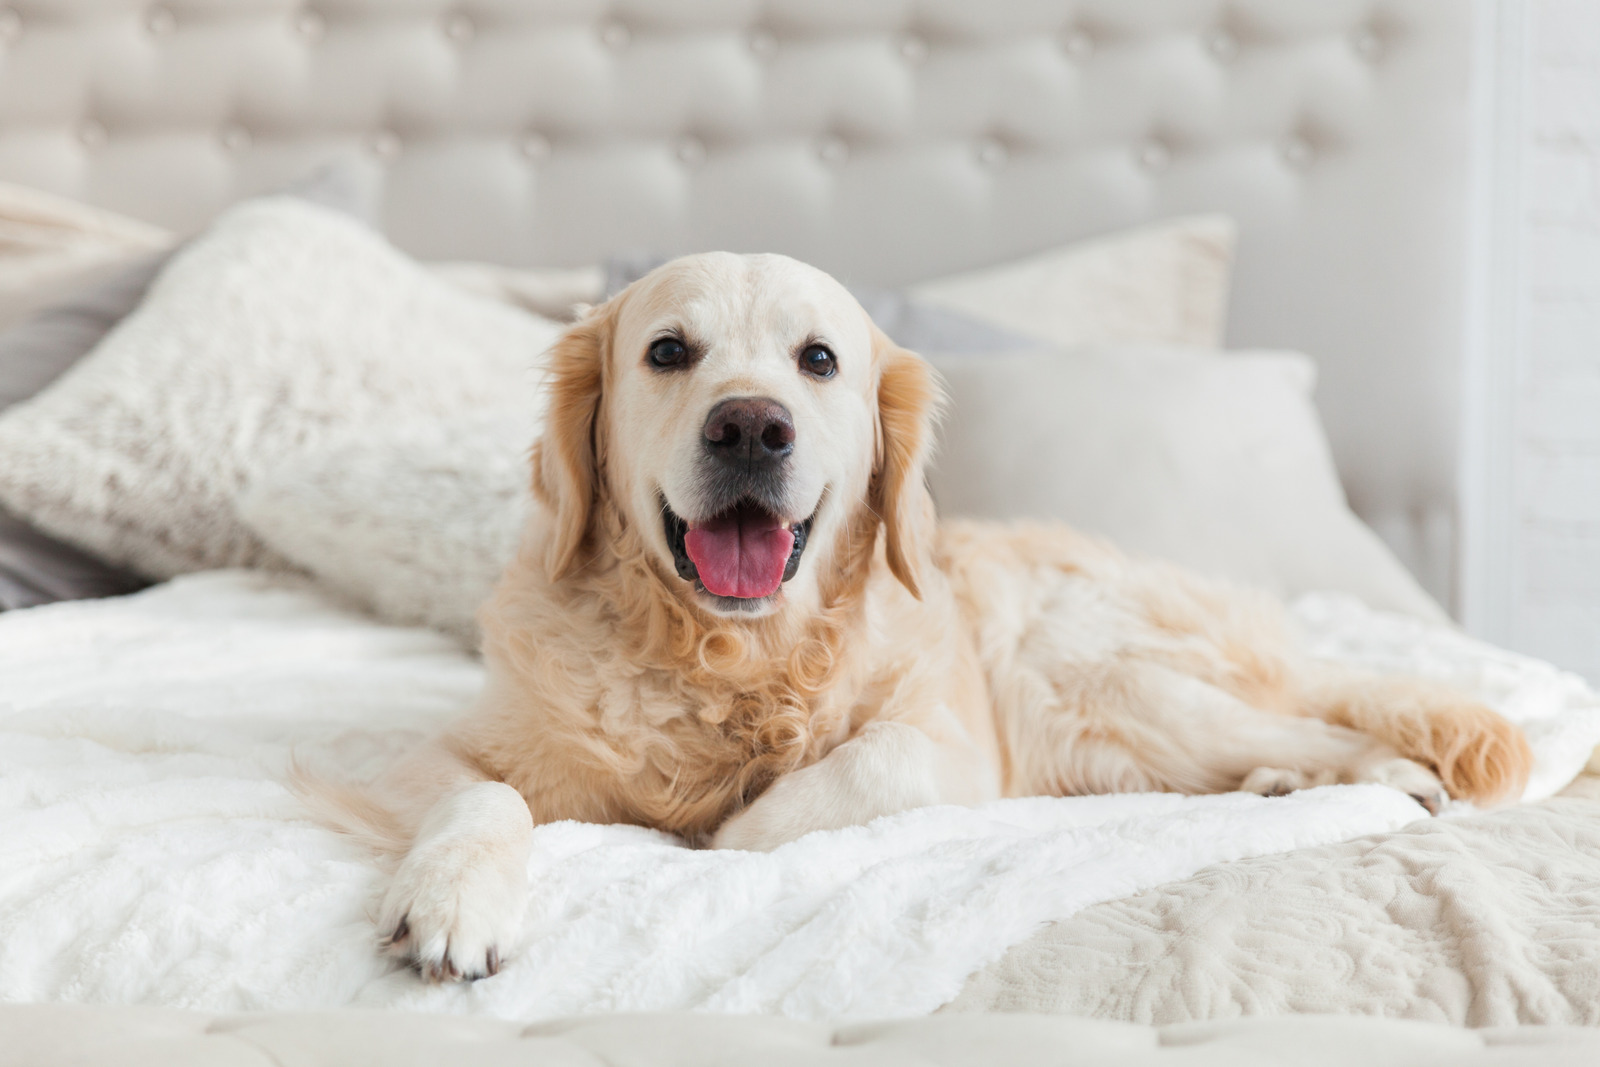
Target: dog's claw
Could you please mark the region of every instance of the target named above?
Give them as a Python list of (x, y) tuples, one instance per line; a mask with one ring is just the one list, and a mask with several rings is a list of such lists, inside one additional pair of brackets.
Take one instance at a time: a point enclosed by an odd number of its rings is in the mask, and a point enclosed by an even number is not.
[(1438, 815), (1443, 806), (1446, 796), (1441, 793), (1421, 794), (1413, 793), (1408, 795), (1432, 815)]
[(402, 916), (390, 933), (381, 939), (381, 948), (390, 948), (403, 942), (410, 936), (409, 914)]

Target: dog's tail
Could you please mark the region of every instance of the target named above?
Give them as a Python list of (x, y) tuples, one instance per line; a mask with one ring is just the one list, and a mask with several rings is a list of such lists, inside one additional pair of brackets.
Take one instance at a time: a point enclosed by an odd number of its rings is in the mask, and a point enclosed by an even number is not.
[(306, 806), (317, 821), (337, 831), (349, 835), (384, 857), (399, 857), (409, 849), (413, 835), (397, 813), (383, 803), (372, 785), (332, 781), (311, 769), (299, 750), (291, 754), (287, 783), (290, 789)]

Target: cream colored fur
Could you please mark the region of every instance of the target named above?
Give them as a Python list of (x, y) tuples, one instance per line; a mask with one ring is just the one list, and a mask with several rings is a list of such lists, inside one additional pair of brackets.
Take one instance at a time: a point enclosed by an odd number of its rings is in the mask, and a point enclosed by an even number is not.
[[(940, 389), (923, 360), (891, 344), (831, 277), (783, 257), (707, 254), (671, 262), (581, 319), (553, 349), (548, 429), (531, 456), (537, 508), (520, 550), (481, 616), (490, 681), (476, 708), (369, 797), (333, 798), (342, 818), (404, 857), (380, 909), (384, 942), (433, 980), (492, 974), (513, 937), (532, 821), (622, 821), (660, 828), (715, 847), (768, 849), (814, 830), (849, 825), (916, 806), (1013, 796), (1145, 790), (1282, 792), (1325, 782), (1384, 782), (1435, 808), (1445, 793), (1486, 803), (1515, 797), (1530, 770), (1529, 747), (1517, 728), (1451, 690), (1316, 666), (1299, 654), (1271, 598), (1205, 581), (1165, 564), (1137, 560), (1062, 526), (937, 525), (924, 480)], [(731, 396), (769, 396), (793, 412), (797, 440), (785, 474), (787, 518), (815, 517), (797, 575), (770, 598), (737, 611), (677, 576), (659, 508), (694, 516), (703, 421), (716, 401)], [(650, 344), (669, 329), (692, 339), (700, 358), (666, 374), (645, 361)], [(838, 374), (823, 382), (801, 372), (795, 353), (822, 338), (837, 356)]]

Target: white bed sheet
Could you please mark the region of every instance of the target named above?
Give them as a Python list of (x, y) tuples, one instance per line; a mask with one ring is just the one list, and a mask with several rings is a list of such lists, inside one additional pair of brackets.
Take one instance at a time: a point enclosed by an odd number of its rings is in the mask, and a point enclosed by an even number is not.
[[(355, 775), (368, 774), (472, 699), (482, 671), (442, 635), (379, 625), (339, 606), (300, 581), (238, 571), (189, 576), (127, 599), (61, 604), (0, 616), (0, 1000), (159, 1004), (214, 1010), (364, 1006), (540, 1018), (584, 1012), (683, 1008), (775, 1012), (808, 1019), (906, 1016), (930, 1011), (957, 994), (967, 976), (1049, 921), (1192, 874), (1216, 862), (1329, 844), (1402, 827), (1422, 816), (1410, 799), (1379, 787), (1336, 787), (1283, 798), (1138, 796), (1003, 801), (979, 809), (931, 808), (801, 840), (771, 854), (695, 852), (641, 828), (557, 824), (537, 830), (524, 944), (499, 977), (470, 986), (428, 987), (377, 957), (368, 913), (382, 873), (353, 843), (312, 823), (280, 781), (293, 746)], [(1318, 598), (1299, 607), (1316, 647), (1363, 661), (1405, 665), (1471, 685), (1528, 725), (1541, 761), (1534, 790), (1553, 791), (1575, 774), (1600, 736), (1595, 697), (1568, 675), (1418, 623), (1374, 615), (1351, 603)]]

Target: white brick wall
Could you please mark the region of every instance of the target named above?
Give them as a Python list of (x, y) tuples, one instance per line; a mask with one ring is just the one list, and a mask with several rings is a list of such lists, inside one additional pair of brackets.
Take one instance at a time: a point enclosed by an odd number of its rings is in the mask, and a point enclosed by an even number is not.
[(1526, 0), (1526, 44), (1520, 89), (1518, 221), (1520, 263), (1515, 398), (1511, 408), (1512, 502), (1509, 641), (1515, 647), (1562, 664), (1600, 684), (1600, 0)]

